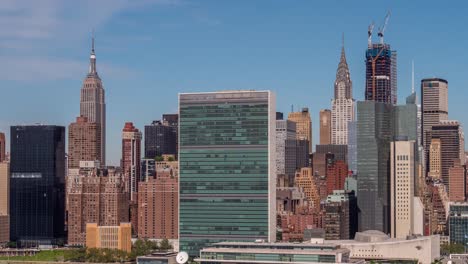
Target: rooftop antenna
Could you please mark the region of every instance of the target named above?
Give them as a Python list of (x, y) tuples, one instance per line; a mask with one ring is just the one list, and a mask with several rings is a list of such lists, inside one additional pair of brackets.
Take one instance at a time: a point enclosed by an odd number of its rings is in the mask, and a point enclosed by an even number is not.
[(412, 60), (412, 93), (415, 93), (414, 80), (414, 60)]
[(93, 27), (92, 32), (92, 53), (96, 52), (95, 51), (95, 47), (94, 49), (95, 45), (94, 43), (95, 41), (95, 32)]
[(294, 112), (294, 107), (292, 103), (291, 108), (291, 112)]
[(342, 32), (342, 46), (343, 48), (345, 44), (344, 33), (345, 32)]

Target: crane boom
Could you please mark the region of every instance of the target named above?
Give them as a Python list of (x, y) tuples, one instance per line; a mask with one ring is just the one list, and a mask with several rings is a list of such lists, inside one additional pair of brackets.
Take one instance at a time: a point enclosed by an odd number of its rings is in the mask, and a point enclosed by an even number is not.
[(386, 16), (385, 19), (383, 26), (379, 28), (378, 36), (380, 37), (380, 43), (383, 44), (384, 42), (383, 37), (384, 39), (384, 33), (388, 23), (389, 18), (391, 14), (391, 13), (392, 12), (388, 11)]

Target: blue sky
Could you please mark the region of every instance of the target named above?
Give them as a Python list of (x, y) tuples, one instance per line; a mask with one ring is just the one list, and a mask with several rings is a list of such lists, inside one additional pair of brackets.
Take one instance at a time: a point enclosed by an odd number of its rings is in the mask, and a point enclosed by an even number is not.
[(313, 117), (314, 145), (318, 140), (318, 111), (323, 108), (330, 108), (335, 76), (340, 54), (342, 31), (345, 35), (346, 54), (353, 82), (353, 95), (358, 100), (362, 100), (364, 92), (364, 54), (367, 43), (367, 27), (373, 19), (377, 25), (382, 23), (388, 9), (392, 12), (384, 39), (398, 51), (398, 85), (399, 103), (411, 92), (411, 60), (415, 60), (415, 77), (418, 94), (420, 79), (427, 77), (442, 77), (449, 81), (449, 117), (467, 124), (468, 118), (465, 112), (468, 81), (468, 53), (464, 50), (467, 46), (468, 4), (463, 1), (452, 1), (449, 6), (439, 1), (321, 1), (295, 0), (79, 0), (2, 0), (0, 7), (0, 82), (0, 131), (9, 132), (9, 126), (17, 124), (42, 123), (68, 126), (79, 113), (79, 92), (88, 67), (91, 30), (95, 28), (98, 71), (103, 80), (107, 98), (107, 153), (110, 164), (118, 164), (121, 153), (121, 130), (125, 121), (133, 121), (140, 130), (153, 120), (160, 119), (162, 113), (177, 112), (177, 93), (184, 92), (236, 89), (269, 89), (277, 92), (277, 111), (289, 112), (291, 108), (309, 107)]

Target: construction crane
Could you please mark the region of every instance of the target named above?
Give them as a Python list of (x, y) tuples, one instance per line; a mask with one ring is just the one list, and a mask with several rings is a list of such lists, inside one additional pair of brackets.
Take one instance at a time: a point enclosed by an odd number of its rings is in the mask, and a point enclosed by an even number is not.
[(391, 13), (392, 12), (388, 11), (386, 16), (385, 19), (384, 23), (380, 28), (379, 26), (379, 30), (378, 35), (380, 39), (380, 44), (384, 44), (384, 34), (386, 27), (388, 23), (389, 18), (391, 14)]
[(369, 25), (368, 30), (368, 47), (370, 48), (372, 44), (372, 34), (374, 27), (374, 22), (373, 22)]

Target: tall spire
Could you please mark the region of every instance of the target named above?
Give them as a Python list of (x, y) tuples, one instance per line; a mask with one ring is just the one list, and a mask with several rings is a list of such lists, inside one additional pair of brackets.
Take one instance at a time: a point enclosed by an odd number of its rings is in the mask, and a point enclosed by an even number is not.
[(416, 92), (415, 91), (414, 82), (414, 59), (412, 62), (412, 93)]
[(92, 36), (92, 42), (90, 58), (90, 62), (89, 71), (88, 75), (91, 75), (98, 76), (96, 67), (96, 63), (95, 46), (95, 42), (94, 31), (93, 29)]
[(342, 36), (342, 47), (341, 52), (340, 63), (344, 62), (345, 63), (346, 63), (345, 48), (344, 33), (343, 31)]
[[(342, 43), (341, 54), (336, 75), (335, 84), (335, 99), (343, 98), (347, 99), (351, 99), (352, 97), (352, 83), (350, 77), (349, 68), (346, 60), (345, 49), (345, 44), (344, 33), (342, 33)], [(339, 83), (343, 83), (340, 86)]]
[(94, 29), (92, 32), (92, 45), (91, 54), (95, 54), (95, 47), (94, 49), (95, 42)]

